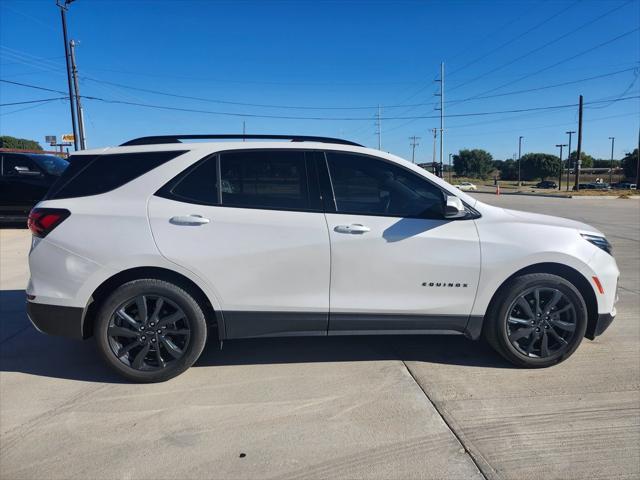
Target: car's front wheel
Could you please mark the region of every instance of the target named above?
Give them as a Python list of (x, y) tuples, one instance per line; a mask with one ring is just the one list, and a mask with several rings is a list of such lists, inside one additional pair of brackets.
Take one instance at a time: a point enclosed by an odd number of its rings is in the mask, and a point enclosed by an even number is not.
[(205, 316), (197, 301), (187, 291), (176, 285), (159, 279), (141, 279), (129, 282), (116, 289), (102, 305), (97, 316), (94, 331), (99, 351), (108, 364), (126, 378), (138, 382), (154, 382), (165, 381), (178, 375), (193, 365), (200, 355), (206, 342), (207, 332)]
[(518, 366), (529, 367), (547, 367), (561, 362), (566, 359), (576, 350), (585, 334), (587, 323), (587, 309), (583, 297), (574, 285), (563, 278), (556, 275), (541, 273), (521, 275), (513, 279), (498, 292), (487, 313), (483, 333), (488, 342), (505, 358)]

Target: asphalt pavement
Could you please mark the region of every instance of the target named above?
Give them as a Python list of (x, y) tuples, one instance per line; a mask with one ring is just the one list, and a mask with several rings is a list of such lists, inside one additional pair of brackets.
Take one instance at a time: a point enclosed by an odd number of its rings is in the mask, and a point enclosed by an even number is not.
[(606, 333), (592, 342), (587, 340), (567, 362), (545, 370), (525, 370), (512, 367), (484, 344), (456, 336), (285, 338), (226, 342), (222, 351), (211, 342), (199, 362), (182, 376), (163, 384), (137, 385), (124, 382), (100, 362), (92, 341), (80, 342), (38, 334), (28, 322), (24, 309), (24, 289), (28, 276), (26, 261), (30, 238), (27, 230), (0, 229), (0, 479), (170, 479), (324, 478), (439, 479), (640, 478), (640, 204), (639, 200), (542, 198), (477, 194), (486, 203), (581, 220), (598, 227), (608, 235), (621, 270), (619, 315)]

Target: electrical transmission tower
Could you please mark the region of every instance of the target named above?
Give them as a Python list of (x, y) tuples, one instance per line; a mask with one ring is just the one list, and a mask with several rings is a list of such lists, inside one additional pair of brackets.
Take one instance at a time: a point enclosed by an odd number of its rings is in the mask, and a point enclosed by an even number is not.
[(421, 138), (422, 137), (413, 136), (409, 137), (410, 140), (410, 144), (412, 148), (412, 163), (415, 163), (415, 149), (417, 145), (419, 145), (418, 139), (419, 141)]

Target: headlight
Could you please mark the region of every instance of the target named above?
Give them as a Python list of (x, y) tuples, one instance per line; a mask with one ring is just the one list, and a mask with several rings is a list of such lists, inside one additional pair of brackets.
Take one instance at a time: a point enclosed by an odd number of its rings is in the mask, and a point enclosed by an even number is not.
[(581, 234), (582, 237), (589, 242), (608, 253), (608, 254), (612, 255), (612, 246), (605, 237), (601, 236), (592, 235), (586, 234)]

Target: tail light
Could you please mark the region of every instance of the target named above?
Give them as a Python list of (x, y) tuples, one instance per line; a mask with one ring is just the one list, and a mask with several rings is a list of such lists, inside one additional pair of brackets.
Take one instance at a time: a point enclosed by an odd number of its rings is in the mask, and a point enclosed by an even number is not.
[(66, 209), (46, 208), (34, 208), (30, 213), (28, 219), (28, 227), (34, 236), (41, 238), (43, 238), (70, 216), (70, 212)]

